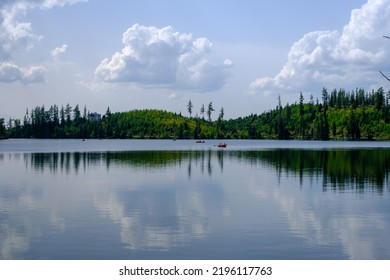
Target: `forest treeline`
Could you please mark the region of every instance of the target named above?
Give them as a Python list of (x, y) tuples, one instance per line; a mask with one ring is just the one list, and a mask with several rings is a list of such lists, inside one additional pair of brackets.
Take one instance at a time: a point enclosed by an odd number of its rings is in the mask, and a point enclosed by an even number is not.
[(85, 106), (81, 110), (78, 104), (73, 107), (69, 104), (62, 106), (53, 105), (48, 108), (40, 106), (27, 110), (23, 120), (11, 119), (7, 121), (0, 117), (0, 138), (117, 138), (130, 139), (135, 138), (148, 139), (283, 139), (328, 140), (332, 139), (343, 140), (372, 140), (377, 139), (390, 140), (390, 90), (386, 93), (381, 86), (376, 90), (369, 91), (359, 88), (348, 92), (343, 89), (328, 91), (325, 87), (322, 91), (321, 100), (310, 97), (307, 101), (301, 93), (297, 102), (283, 106), (279, 96), (276, 108), (259, 114), (254, 114), (234, 119), (225, 120), (223, 107), (219, 112), (218, 116), (212, 121), (212, 115), (215, 110), (211, 102), (206, 109), (202, 104), (198, 115), (192, 116), (194, 107), (190, 99), (186, 109), (189, 116), (160, 110), (146, 109), (112, 113), (108, 107), (104, 115), (89, 112)]

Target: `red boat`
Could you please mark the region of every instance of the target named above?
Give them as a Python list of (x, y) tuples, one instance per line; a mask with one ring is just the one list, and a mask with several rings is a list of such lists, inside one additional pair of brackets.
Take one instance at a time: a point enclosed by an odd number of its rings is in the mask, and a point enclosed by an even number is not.
[(217, 145), (218, 147), (222, 148), (226, 148), (227, 146), (227, 144), (225, 143), (221, 143)]

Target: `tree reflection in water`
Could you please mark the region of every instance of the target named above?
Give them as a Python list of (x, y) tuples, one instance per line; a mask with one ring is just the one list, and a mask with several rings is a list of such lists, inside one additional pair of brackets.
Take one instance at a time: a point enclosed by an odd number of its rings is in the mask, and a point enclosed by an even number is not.
[(243, 161), (252, 165), (267, 165), (277, 173), (279, 177), (284, 173), (299, 176), (302, 185), (304, 178), (323, 178), (323, 191), (330, 189), (341, 191), (349, 189), (361, 190), (365, 188), (374, 188), (381, 193), (388, 184), (390, 165), (390, 151), (386, 149), (344, 149), (322, 150), (288, 149), (273, 149), (271, 150), (237, 151), (216, 150), (200, 151), (137, 151), (115, 152), (33, 153), (24, 154), (24, 159), (27, 166), (31, 166), (35, 171), (42, 171), (48, 168), (52, 173), (63, 172), (69, 174), (72, 170), (76, 173), (94, 165), (105, 165), (108, 171), (112, 164), (120, 165), (144, 170), (161, 169), (177, 166), (187, 165), (187, 175), (190, 179), (194, 168), (199, 168), (203, 175), (206, 166), (208, 175), (212, 176), (214, 170), (212, 165), (217, 165), (223, 173), (225, 159)]
[(328, 188), (341, 191), (348, 189), (352, 189), (361, 190), (367, 187), (376, 189), (377, 191), (382, 192), (384, 188), (388, 186), (389, 173), (390, 167), (390, 151), (387, 149), (346, 149), (323, 150), (275, 149), (277, 150), (259, 151), (242, 151), (242, 158), (249, 159), (253, 164), (261, 163), (265, 163), (271, 166), (277, 171), (280, 176), (283, 173), (291, 174), (299, 176), (301, 185), (304, 177), (315, 178), (323, 178), (323, 189), (325, 192)]
[[(213, 258), (228, 257), (229, 251), (234, 257), (251, 258), (315, 258), (388, 259), (389, 247), (386, 242), (390, 226), (388, 203), (389, 188), (390, 150), (376, 149), (302, 149), (167, 151), (18, 153), (0, 154), (0, 162), (3, 179), (0, 191), (0, 214), (1, 218), (0, 237), (0, 259), (58, 257), (58, 252), (64, 252), (63, 258), (141, 258)], [(263, 250), (270, 244), (281, 244), (278, 249)], [(73, 251), (66, 248), (60, 244), (74, 244)], [(239, 244), (234, 252), (227, 244)], [(369, 195), (356, 197), (355, 192), (364, 192)], [(93, 251), (103, 244), (101, 248), (98, 255)]]

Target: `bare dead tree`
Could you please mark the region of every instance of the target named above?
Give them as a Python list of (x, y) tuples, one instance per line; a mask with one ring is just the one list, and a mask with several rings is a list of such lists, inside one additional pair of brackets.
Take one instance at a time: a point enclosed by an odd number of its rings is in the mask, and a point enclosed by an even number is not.
[(382, 76), (387, 80), (390, 81), (390, 78), (385, 75), (382, 71), (379, 71)]
[[(390, 78), (387, 76), (381, 71), (379, 71), (380, 73), (384, 78), (390, 82)], [(388, 36), (383, 36), (384, 38), (389, 39), (390, 39), (390, 37)]]

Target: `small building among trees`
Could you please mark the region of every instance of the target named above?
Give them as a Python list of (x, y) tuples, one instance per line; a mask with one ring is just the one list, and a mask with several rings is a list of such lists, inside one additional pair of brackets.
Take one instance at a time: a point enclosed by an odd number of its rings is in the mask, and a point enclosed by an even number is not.
[(90, 120), (96, 121), (100, 121), (101, 119), (101, 114), (100, 114), (96, 112), (92, 112), (94, 113), (90, 113), (88, 117), (89, 117)]

